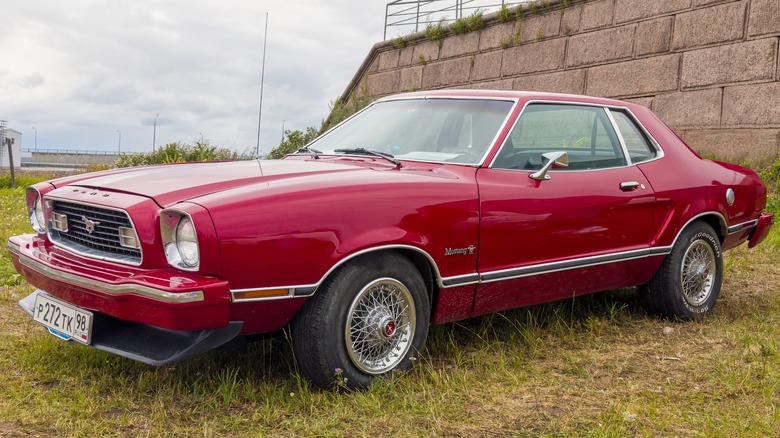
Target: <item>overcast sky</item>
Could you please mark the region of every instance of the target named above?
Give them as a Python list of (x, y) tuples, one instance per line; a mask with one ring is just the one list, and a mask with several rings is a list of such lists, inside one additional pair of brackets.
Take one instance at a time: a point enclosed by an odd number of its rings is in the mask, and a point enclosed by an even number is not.
[(38, 149), (114, 150), (119, 147), (120, 130), (122, 151), (149, 151), (153, 146), (153, 122), (157, 113), (156, 145), (177, 141), (192, 143), (202, 136), (213, 144), (245, 151), (256, 145), (265, 13), (269, 18), (260, 144), (261, 154), (280, 144), (283, 121), (286, 129), (319, 128), (322, 119), (327, 116), (329, 103), (341, 94), (371, 48), (383, 35), (385, 0), (268, 0), (264, 1), (126, 0), (12, 0), (4, 2), (0, 24), (0, 120), (8, 120), (8, 127), (23, 133), (23, 148), (34, 148), (35, 126)]

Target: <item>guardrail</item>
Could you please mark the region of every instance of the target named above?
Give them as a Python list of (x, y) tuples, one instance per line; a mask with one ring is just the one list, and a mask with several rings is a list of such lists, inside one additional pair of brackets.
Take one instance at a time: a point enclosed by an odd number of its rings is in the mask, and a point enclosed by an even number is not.
[(388, 27), (400, 28), (398, 33), (405, 34), (418, 32), (429, 25), (441, 22), (450, 23), (479, 11), (486, 12), (491, 12), (499, 9), (503, 6), (512, 7), (532, 0), (521, 0), (510, 2), (502, 0), (499, 4), (496, 0), (397, 0), (387, 3), (383, 39), (387, 40)]
[[(26, 152), (42, 154), (52, 154), (75, 155), (121, 155), (118, 151), (93, 150), (73, 149), (74, 150), (66, 149), (47, 149), (45, 148), (31, 149), (22, 149), (23, 152)], [(137, 152), (121, 152), (121, 154), (133, 154)]]

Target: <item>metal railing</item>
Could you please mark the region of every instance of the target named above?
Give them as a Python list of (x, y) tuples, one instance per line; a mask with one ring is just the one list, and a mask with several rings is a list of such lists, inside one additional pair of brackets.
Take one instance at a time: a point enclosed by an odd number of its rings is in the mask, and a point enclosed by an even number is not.
[[(28, 152), (40, 154), (74, 155), (120, 155), (120, 151), (100, 150), (69, 149), (49, 149), (43, 148), (31, 149), (22, 149), (23, 152)], [(123, 151), (122, 154), (132, 154), (135, 152), (129, 152)]]
[(528, 2), (530, 0), (520, 0), (511, 2), (502, 0), (498, 3), (497, 0), (397, 0), (387, 3), (383, 39), (387, 40), (388, 28), (396, 28), (398, 35), (414, 33), (424, 29), (429, 25), (441, 22), (450, 23), (479, 11), (486, 13), (498, 10), (503, 6), (509, 7)]

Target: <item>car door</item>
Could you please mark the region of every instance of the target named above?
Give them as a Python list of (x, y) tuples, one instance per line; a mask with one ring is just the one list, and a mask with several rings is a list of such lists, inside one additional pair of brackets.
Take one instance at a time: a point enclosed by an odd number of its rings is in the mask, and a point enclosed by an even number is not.
[[(475, 315), (629, 284), (648, 275), (641, 261), (649, 255), (655, 197), (649, 182), (632, 162), (620, 131), (615, 128), (615, 119), (609, 109), (597, 106), (549, 103), (527, 105), (491, 166), (479, 170), (477, 176), (480, 195), (481, 224), (478, 267), (482, 281), (478, 288), (475, 303)], [(551, 152), (567, 152), (569, 167), (550, 170), (545, 176), (538, 173), (546, 161), (541, 155)], [(645, 151), (642, 159), (652, 158), (655, 150)]]

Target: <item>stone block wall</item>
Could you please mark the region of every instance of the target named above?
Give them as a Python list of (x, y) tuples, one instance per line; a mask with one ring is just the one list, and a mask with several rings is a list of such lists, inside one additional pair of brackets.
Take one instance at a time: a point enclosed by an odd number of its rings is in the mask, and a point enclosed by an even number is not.
[(485, 28), (467, 34), (451, 35), (436, 41), (427, 40), (422, 32), (399, 40), (378, 43), (371, 50), (342, 97), (379, 97), (400, 92), (426, 89), (477, 88), (527, 90), (594, 95), (633, 101), (651, 108), (692, 147), (700, 152), (737, 161), (749, 158), (754, 164), (780, 158), (780, 0), (545, 0), (525, 7), (522, 17), (502, 22), (496, 13), (485, 16)]

